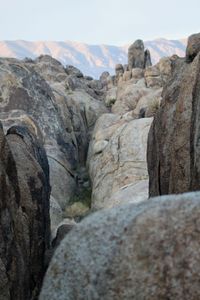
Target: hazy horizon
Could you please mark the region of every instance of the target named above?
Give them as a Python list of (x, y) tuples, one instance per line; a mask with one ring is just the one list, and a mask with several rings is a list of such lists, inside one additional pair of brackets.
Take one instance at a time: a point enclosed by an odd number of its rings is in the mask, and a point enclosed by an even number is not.
[[(118, 44), (102, 43), (90, 43), (84, 42), (77, 40), (67, 40), (69, 39), (61, 40), (35, 40), (15, 39), (11, 40), (11, 39), (0, 40), (2, 42), (18, 42), (18, 41), (31, 43), (48, 42), (55, 42), (59, 43), (60, 42), (64, 42), (79, 43), (91, 46), (97, 46), (95, 45), (102, 46), (111, 46), (124, 47), (128, 45), (130, 45), (130, 43), (133, 43), (136, 39), (140, 39), (140, 37), (139, 37), (134, 40), (130, 41), (126, 43), (117, 45)], [(184, 37), (172, 38), (172, 39), (165, 37), (160, 37), (144, 40), (146, 39), (142, 40), (145, 42), (149, 42), (162, 40), (171, 41), (175, 41), (179, 40), (179, 41), (183, 40), (184, 41), (188, 39), (188, 36)]]
[(1, 14), (0, 25), (2, 30), (0, 32), (0, 40), (13, 41), (13, 40), (36, 41), (72, 41), (95, 45), (124, 45), (139, 38), (148, 41), (163, 38), (170, 40), (186, 38), (191, 34), (199, 31), (199, 27), (196, 25), (200, 4), (197, 0), (192, 0), (188, 3), (183, 5), (181, 0), (174, 1), (170, 0), (164, 6), (162, 1), (154, 0), (147, 2), (144, 0), (137, 1), (127, 0), (100, 0), (87, 0), (83, 1), (79, 0), (58, 0), (55, 2), (51, 0), (36, 1), (14, 0), (0, 0), (1, 8)]

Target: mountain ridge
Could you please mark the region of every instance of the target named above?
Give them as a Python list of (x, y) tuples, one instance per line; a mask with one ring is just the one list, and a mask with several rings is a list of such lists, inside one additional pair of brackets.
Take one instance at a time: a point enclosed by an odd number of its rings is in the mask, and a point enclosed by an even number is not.
[[(0, 41), (0, 57), (12, 57), (20, 59), (24, 59), (25, 57), (29, 57), (33, 59), (42, 54), (46, 54), (50, 55), (61, 62), (63, 65), (70, 64), (80, 69), (85, 75), (89, 75), (98, 78), (103, 71), (108, 71), (112, 74), (114, 74), (114, 69), (116, 64), (119, 63), (123, 64), (127, 63), (127, 52), (130, 44), (119, 46), (103, 44), (97, 45), (99, 44), (93, 45), (76, 41), (44, 41), (7, 40), (3, 41)], [(144, 42), (146, 48), (150, 49), (153, 64), (159, 61), (160, 58), (164, 56), (169, 56), (176, 54), (184, 57), (187, 40), (188, 39), (170, 40), (163, 38), (159, 38), (154, 40)]]

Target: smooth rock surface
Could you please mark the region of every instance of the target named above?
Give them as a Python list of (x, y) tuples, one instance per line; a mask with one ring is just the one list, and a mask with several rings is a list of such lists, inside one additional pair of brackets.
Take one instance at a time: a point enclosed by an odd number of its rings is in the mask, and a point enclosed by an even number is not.
[[(122, 199), (122, 197), (116, 195), (125, 186), (138, 183), (142, 180), (148, 180), (146, 160), (146, 156), (147, 138), (152, 119), (148, 118), (135, 120), (130, 116), (121, 118), (119, 116), (112, 114), (105, 114), (100, 117), (97, 122), (93, 133), (93, 137), (90, 143), (88, 155), (88, 160), (89, 172), (92, 183), (92, 208), (95, 209), (103, 208), (113, 206), (119, 204), (118, 198)], [(137, 189), (138, 197), (140, 193), (143, 201), (147, 196), (147, 185), (144, 191)], [(113, 199), (111, 195), (115, 195), (115, 197)], [(124, 202), (126, 198), (124, 195)]]

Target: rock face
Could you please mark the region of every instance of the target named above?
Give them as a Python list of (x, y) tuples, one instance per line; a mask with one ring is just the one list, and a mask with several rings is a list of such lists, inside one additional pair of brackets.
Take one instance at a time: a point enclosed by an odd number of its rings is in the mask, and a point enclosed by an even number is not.
[(182, 59), (177, 59), (173, 64), (173, 76), (166, 86), (163, 92), (163, 98), (160, 109), (156, 115), (149, 134), (148, 145), (148, 166), (150, 181), (150, 196), (184, 192), (198, 190), (200, 189), (200, 171), (199, 166), (200, 162), (199, 139), (200, 133), (199, 128), (200, 75), (200, 52), (195, 58), (192, 63), (188, 64)]
[(147, 50), (144, 51), (144, 44), (142, 40), (137, 40), (129, 47), (128, 52), (128, 67), (130, 71), (134, 68), (141, 68), (141, 69), (151, 66), (151, 61), (150, 52)]
[(200, 298), (199, 280), (200, 264), (200, 238), (199, 234), (200, 228), (199, 216), (200, 212), (200, 192), (175, 196), (167, 196), (151, 199), (138, 205), (130, 204), (97, 213), (86, 219), (65, 237), (57, 251), (46, 274), (42, 291), (39, 300), (50, 299), (54, 300), (75, 299), (103, 299), (107, 300), (114, 299), (118, 300), (125, 299), (147, 299), (151, 300), (170, 299), (186, 299), (195, 300)]
[(40, 288), (45, 269), (44, 260), (44, 255), (49, 246), (50, 234), (49, 207), (49, 201), (50, 191), (48, 161), (44, 150), (36, 139), (26, 128), (18, 127), (11, 127), (6, 137), (4, 136), (2, 126), (0, 128), (0, 194), (0, 295), (0, 300), (19, 300), (36, 299)]
[[(138, 202), (147, 198), (148, 188), (148, 180), (146, 160), (146, 155), (147, 137), (151, 122), (151, 118), (155, 115), (160, 106), (163, 87), (171, 75), (173, 65), (176, 60), (176, 57), (166, 58), (162, 59), (156, 66), (151, 66), (150, 58), (150, 54), (148, 50), (144, 51), (143, 43), (140, 39), (132, 45), (129, 50), (129, 62), (132, 61), (131, 69), (118, 64), (116, 67), (116, 75), (111, 83), (111, 79), (108, 75), (105, 80), (107, 80), (105, 101), (106, 106), (110, 108), (112, 114), (103, 114), (97, 121), (90, 144), (87, 159), (92, 186), (92, 208), (97, 209), (114, 206), (126, 202)], [(134, 63), (140, 61), (140, 65)]]
[(120, 77), (120, 75), (123, 75), (124, 71), (123, 65), (121, 64), (117, 64), (115, 67), (115, 71), (116, 77)]
[[(149, 106), (153, 105), (153, 102), (161, 97), (162, 90), (161, 86), (157, 85), (155, 86), (157, 87), (148, 87), (146, 86), (144, 77), (140, 78), (134, 78), (132, 77), (133, 78), (127, 81), (122, 81), (118, 83), (117, 87), (116, 98), (114, 104), (115, 105), (112, 105), (111, 111), (116, 114), (122, 115), (126, 113), (131, 112), (136, 116), (134, 117), (138, 117), (139, 113), (138, 108), (145, 108), (145, 111)], [(136, 74), (137, 77), (140, 75)]]
[(172, 66), (175, 59), (176, 61), (177, 57), (176, 56), (172, 56), (172, 57), (168, 58), (170, 57), (163, 58), (154, 66), (149, 67), (146, 69), (144, 74), (146, 86), (149, 87), (163, 87), (170, 77), (172, 72)]
[[(92, 182), (93, 189), (92, 194), (92, 208), (96, 209), (115, 206), (122, 202), (127, 202), (143, 200), (148, 197), (148, 177), (146, 161), (146, 156), (147, 138), (152, 119), (150, 118), (135, 120), (130, 116), (121, 117), (113, 114), (103, 114), (98, 120), (95, 127), (89, 149), (88, 158), (89, 171)], [(131, 194), (130, 189), (131, 189), (133, 193), (131, 197), (127, 197), (128, 193)], [(133, 188), (137, 188), (137, 193), (135, 193)]]
[(200, 33), (196, 34), (194, 34), (189, 37), (186, 51), (186, 61), (188, 62), (192, 62), (196, 55), (199, 53), (200, 49)]
[(142, 40), (137, 40), (129, 47), (128, 52), (128, 64), (129, 70), (132, 70), (132, 68), (141, 68), (143, 69), (145, 65), (144, 45), (144, 44)]
[[(3, 122), (4, 128), (8, 129), (13, 125), (25, 125), (39, 138), (44, 142), (44, 146), (47, 154), (50, 170), (50, 179), (52, 190), (51, 195), (52, 203), (56, 204), (57, 212), (63, 212), (76, 191), (79, 189), (77, 177), (77, 170), (85, 164), (90, 136), (97, 118), (103, 113), (108, 112), (102, 100), (104, 92), (101, 83), (93, 80), (87, 80), (79, 70), (71, 66), (63, 67), (59, 62), (47, 55), (39, 57), (35, 60), (20, 61), (15, 59), (0, 59), (0, 120)], [(61, 213), (58, 218), (53, 220), (54, 228), (61, 220)], [(53, 204), (51, 208), (56, 207)]]

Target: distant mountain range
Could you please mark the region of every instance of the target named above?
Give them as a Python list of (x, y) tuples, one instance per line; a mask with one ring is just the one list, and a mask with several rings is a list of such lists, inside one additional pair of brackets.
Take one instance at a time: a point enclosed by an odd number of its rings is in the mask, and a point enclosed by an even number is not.
[[(0, 41), (0, 57), (13, 57), (21, 59), (27, 57), (34, 58), (42, 54), (48, 54), (60, 61), (63, 65), (70, 64), (75, 66), (81, 70), (85, 75), (89, 75), (98, 78), (103, 71), (108, 71), (113, 75), (115, 66), (118, 62), (123, 64), (127, 63), (127, 53), (129, 45), (120, 46), (102, 45), (89, 45), (84, 43), (68, 41), (57, 42), (55, 41), (38, 41), (34, 42), (19, 40), (14, 41)], [(184, 57), (187, 39), (174, 40), (160, 39), (155, 40), (145, 42), (145, 47), (149, 49), (151, 53), (152, 61), (154, 63), (158, 62), (161, 57), (176, 54)]]

